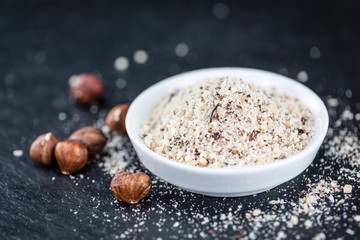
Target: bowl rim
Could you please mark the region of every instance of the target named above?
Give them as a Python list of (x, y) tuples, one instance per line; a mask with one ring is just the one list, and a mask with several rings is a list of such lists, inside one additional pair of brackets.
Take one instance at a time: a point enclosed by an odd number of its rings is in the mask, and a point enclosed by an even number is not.
[[(166, 78), (150, 86), (138, 95), (131, 104), (126, 117), (126, 126), (128, 135), (132, 143), (137, 145), (143, 151), (154, 159), (156, 159), (164, 164), (181, 170), (198, 174), (224, 175), (224, 174), (228, 175), (251, 174), (271, 171), (293, 163), (298, 161), (309, 154), (310, 152), (317, 151), (319, 147), (322, 143), (326, 135), (328, 127), (329, 121), (328, 113), (324, 103), (316, 93), (306, 86), (288, 77), (275, 73), (255, 68), (233, 67), (216, 67), (214, 68), (205, 68), (182, 73)], [(283, 159), (262, 165), (248, 166), (229, 168), (209, 168), (190, 165), (174, 161), (156, 153), (147, 147), (139, 135), (139, 128), (135, 129), (130, 129), (128, 126), (130, 125), (131, 117), (136, 114), (136, 107), (139, 101), (146, 95), (157, 87), (166, 83), (188, 75), (204, 72), (215, 71), (223, 71), (225, 70), (242, 70), (262, 73), (271, 76), (289, 81), (299, 86), (310, 94), (320, 107), (319, 111), (318, 118), (322, 117), (325, 122), (322, 129), (315, 129), (321, 133), (319, 134), (315, 134), (306, 147), (302, 150), (293, 155)]]

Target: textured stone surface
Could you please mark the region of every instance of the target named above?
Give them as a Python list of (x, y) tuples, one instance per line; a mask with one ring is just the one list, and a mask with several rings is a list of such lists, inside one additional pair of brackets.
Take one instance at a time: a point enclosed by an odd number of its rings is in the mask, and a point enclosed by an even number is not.
[[(147, 87), (166, 77), (183, 71), (218, 66), (237, 66), (259, 68), (275, 72), (287, 73), (292, 78), (296, 78), (299, 72), (305, 70), (308, 75), (307, 85), (323, 98), (329, 95), (345, 98), (346, 89), (352, 89), (352, 99), (345, 99), (355, 110), (360, 100), (358, 92), (360, 75), (359, 67), (360, 55), (359, 5), (356, 1), (343, 3), (335, 1), (311, 2), (294, 5), (288, 1), (225, 1), (230, 11), (225, 19), (217, 19), (213, 13), (214, 1), (132, 1), (125, 4), (117, 1), (1, 1), (0, 6), (0, 234), (1, 239), (70, 239), (91, 239), (125, 237), (176, 239), (188, 237), (200, 238), (202, 231), (209, 237), (232, 238), (245, 230), (249, 233), (253, 227), (242, 221), (243, 229), (229, 227), (226, 231), (209, 232), (211, 227), (196, 220), (195, 214), (200, 213), (209, 217), (234, 210), (241, 205), (242, 209), (236, 217), (243, 221), (246, 209), (262, 208), (262, 202), (279, 198), (292, 199), (297, 197), (296, 191), (304, 189), (305, 179), (318, 172), (318, 167), (312, 167), (297, 178), (264, 194), (242, 198), (218, 199), (167, 189), (165, 184), (158, 181), (150, 193), (146, 201), (134, 206), (114, 202), (114, 198), (109, 188), (111, 177), (101, 171), (94, 162), (89, 164), (78, 173), (86, 175), (83, 179), (76, 175), (74, 180), (62, 175), (56, 167), (41, 166), (31, 160), (28, 151), (32, 141), (39, 135), (51, 131), (60, 138), (66, 139), (72, 131), (95, 122), (102, 113), (91, 113), (88, 108), (74, 104), (69, 98), (68, 80), (71, 75), (86, 71), (97, 71), (101, 73), (107, 86), (105, 99), (98, 108), (107, 111), (116, 104), (131, 101)], [(288, 229), (285, 233), (291, 238), (298, 234), (307, 239), (333, 226), (315, 227), (311, 229), (300, 228)], [(127, 56), (130, 61), (129, 69), (123, 73), (115, 71), (114, 60), (119, 56)], [(143, 66), (133, 61), (133, 53), (139, 49), (145, 49), (150, 58)], [(333, 237), (344, 236), (347, 228), (352, 227), (356, 231), (356, 223), (350, 221), (346, 227), (342, 225), (329, 233)], [(175, 47), (180, 43), (187, 43), (190, 52), (184, 57), (178, 57), (175, 53)], [(314, 45), (320, 49), (321, 55), (319, 59), (312, 59), (309, 52)], [(117, 78), (125, 78), (128, 85), (123, 89), (115, 88)], [(15, 149), (22, 149), (25, 154), (21, 157), (12, 156)], [(352, 209), (338, 214), (355, 214)], [(269, 231), (269, 237), (273, 238), (276, 233)], [(359, 197), (357, 190), (353, 189), (353, 195)], [(135, 161), (135, 168), (142, 169)], [(321, 158), (321, 151), (315, 162)]]

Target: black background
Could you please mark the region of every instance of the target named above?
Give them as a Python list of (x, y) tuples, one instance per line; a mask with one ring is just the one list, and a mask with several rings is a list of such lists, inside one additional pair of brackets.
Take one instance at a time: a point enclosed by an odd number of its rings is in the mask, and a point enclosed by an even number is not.
[[(101, 73), (107, 86), (105, 99), (99, 108), (106, 111), (116, 104), (132, 101), (143, 90), (158, 81), (174, 74), (195, 69), (222, 66), (235, 66), (257, 68), (285, 74), (295, 79), (299, 71), (305, 70), (310, 77), (306, 84), (322, 98), (331, 95), (343, 98), (346, 89), (352, 89), (352, 98), (344, 100), (359, 112), (360, 46), (360, 5), (358, 1), (294, 1), (223, 1), (229, 8), (229, 15), (224, 19), (217, 19), (212, 12), (215, 1), (1, 1), (0, 7), (0, 238), (115, 238), (138, 222), (141, 217), (146, 220), (140, 232), (130, 232), (127, 236), (142, 238), (158, 237), (180, 239), (196, 227), (189, 219), (192, 211), (206, 211), (211, 215), (239, 204), (254, 205), (264, 199), (280, 196), (282, 191), (297, 192), (291, 188), (298, 185), (302, 188), (307, 173), (269, 192), (253, 197), (225, 199), (206, 197), (175, 190), (171, 193), (162, 194), (167, 187), (159, 182), (144, 204), (129, 206), (122, 203), (112, 204), (114, 199), (108, 187), (112, 178), (100, 170), (96, 164), (90, 164), (80, 172), (89, 178), (73, 180), (60, 174), (56, 167), (44, 167), (33, 162), (28, 155), (29, 146), (38, 135), (50, 131), (64, 139), (73, 131), (83, 126), (92, 124), (103, 115), (91, 113), (88, 108), (76, 105), (69, 97), (68, 80), (71, 75), (86, 71)], [(130, 58), (130, 68), (124, 72), (116, 71), (113, 64), (118, 55)], [(131, 58), (137, 49), (145, 49), (149, 55), (149, 61), (143, 65), (136, 64)], [(297, 230), (303, 238), (309, 238), (322, 231), (327, 232), (326, 227)], [(179, 58), (174, 52), (175, 46), (182, 42), (189, 46), (189, 55)], [(207, 237), (233, 238), (239, 231), (230, 230), (211, 235)], [(309, 52), (314, 45), (322, 51), (319, 59), (312, 59)], [(117, 89), (114, 82), (119, 78), (125, 78), (128, 85), (123, 89)], [(24, 149), (24, 156), (17, 158), (12, 155), (15, 149)], [(345, 229), (339, 228), (331, 236), (345, 236)], [(153, 210), (159, 202), (166, 206), (163, 212)], [(158, 226), (149, 222), (159, 222), (160, 218), (165, 219), (160, 232)], [(58, 116), (62, 111), (68, 115), (66, 121), (60, 121)], [(181, 223), (181, 230), (172, 227), (177, 220)], [(70, 120), (75, 113), (81, 117), (79, 121)], [(183, 210), (183, 215), (179, 216), (173, 213), (179, 208)], [(273, 238), (277, 234), (269, 232), (268, 238)], [(174, 201), (182, 202), (177, 206), (170, 205)], [(291, 239), (293, 230), (287, 232)], [(193, 236), (199, 238), (198, 232)], [(55, 176), (55, 181), (49, 180)]]

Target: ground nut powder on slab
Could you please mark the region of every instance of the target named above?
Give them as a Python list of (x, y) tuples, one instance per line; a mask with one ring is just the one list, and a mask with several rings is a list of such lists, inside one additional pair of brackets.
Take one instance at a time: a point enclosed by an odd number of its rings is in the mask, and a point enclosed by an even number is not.
[(169, 96), (164, 97), (161, 103), (153, 108), (149, 120), (143, 123), (140, 133), (146, 145), (156, 153), (173, 160), (190, 165), (213, 168), (236, 167), (267, 164), (288, 157), (304, 149), (314, 134), (313, 118), (309, 110), (297, 99), (272, 88), (265, 88), (248, 84), (237, 78), (224, 77), (204, 80), (175, 92)]

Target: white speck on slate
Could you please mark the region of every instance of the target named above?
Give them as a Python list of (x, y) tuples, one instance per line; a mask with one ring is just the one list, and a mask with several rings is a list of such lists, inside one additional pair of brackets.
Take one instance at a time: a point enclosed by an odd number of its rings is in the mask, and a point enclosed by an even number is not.
[(352, 91), (349, 89), (348, 88), (345, 92), (345, 96), (348, 98), (351, 98), (352, 96)]
[(70, 77), (68, 81), (68, 83), (71, 87), (76, 85), (78, 82), (78, 75), (74, 75), (70, 76)]
[(118, 89), (122, 89), (125, 88), (127, 83), (125, 79), (121, 78), (120, 78), (116, 80), (115, 85)]
[(91, 105), (89, 110), (90, 110), (91, 113), (96, 114), (98, 111), (98, 106), (96, 105)]
[(300, 71), (297, 75), (297, 79), (301, 82), (306, 82), (308, 79), (308, 75), (306, 71)]
[(115, 69), (119, 71), (124, 71), (128, 69), (129, 65), (129, 61), (127, 57), (121, 56), (119, 57), (115, 60), (114, 65)]
[(137, 64), (143, 64), (147, 62), (148, 58), (148, 53), (145, 51), (140, 49), (136, 51), (135, 52), (133, 56), (134, 60)]
[(327, 104), (331, 107), (336, 107), (340, 104), (339, 103), (338, 99), (334, 98), (328, 98), (327, 100)]
[(18, 157), (22, 157), (23, 155), (23, 150), (14, 150), (13, 152), (13, 156)]
[(179, 43), (175, 48), (175, 52), (178, 57), (183, 57), (187, 55), (189, 51), (189, 48), (187, 44), (185, 43)]
[(80, 120), (80, 115), (75, 113), (74, 115), (73, 113), (72, 120), (76, 122)]
[(309, 50), (311, 51), (309, 51), (311, 58), (316, 59), (317, 59), (321, 57), (321, 53), (318, 47), (314, 46)]
[(288, 75), (288, 70), (285, 68), (280, 68), (279, 71), (280, 74), (284, 75)]
[(229, 7), (223, 3), (216, 3), (213, 7), (213, 13), (215, 17), (219, 19), (223, 19), (227, 17), (229, 14)]
[(58, 118), (61, 122), (62, 121), (66, 120), (67, 116), (67, 114), (63, 112), (61, 112), (60, 114), (59, 112)]
[(312, 222), (310, 220), (306, 220), (304, 223), (305, 227), (308, 228), (312, 227)]

